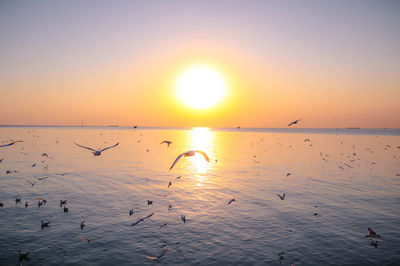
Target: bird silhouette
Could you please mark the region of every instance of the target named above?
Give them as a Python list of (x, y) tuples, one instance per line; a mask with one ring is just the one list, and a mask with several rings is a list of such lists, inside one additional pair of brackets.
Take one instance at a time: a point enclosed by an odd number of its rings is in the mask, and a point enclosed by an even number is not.
[(93, 154), (95, 156), (100, 156), (102, 152), (108, 149), (113, 148), (119, 145), (119, 143), (116, 144), (112, 146), (104, 148), (100, 150), (95, 150), (89, 147), (87, 147), (80, 145), (76, 143), (73, 143), (76, 145), (82, 148), (84, 148), (90, 150)]

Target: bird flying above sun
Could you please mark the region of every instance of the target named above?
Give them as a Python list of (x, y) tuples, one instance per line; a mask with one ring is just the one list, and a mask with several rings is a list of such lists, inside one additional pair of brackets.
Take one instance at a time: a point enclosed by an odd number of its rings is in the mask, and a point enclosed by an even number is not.
[(183, 103), (188, 106), (195, 109), (207, 109), (215, 106), (224, 98), (227, 90), (227, 84), (223, 75), (215, 68), (208, 66), (194, 66), (187, 69), (178, 77), (178, 79), (176, 86), (178, 96)]

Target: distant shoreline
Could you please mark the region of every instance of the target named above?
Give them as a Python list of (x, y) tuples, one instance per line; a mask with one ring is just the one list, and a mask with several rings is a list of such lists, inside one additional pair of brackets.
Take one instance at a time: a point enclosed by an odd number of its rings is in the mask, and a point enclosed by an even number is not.
[[(365, 130), (371, 129), (380, 130), (400, 130), (400, 128), (393, 128), (383, 127), (373, 128), (351, 127), (329, 127), (325, 128), (321, 127), (310, 128), (296, 127), (298, 128), (288, 127), (240, 127), (240, 129), (236, 129), (238, 128), (234, 126), (233, 127), (207, 127), (211, 129), (230, 129), (238, 131), (242, 130), (251, 129), (285, 129), (289, 130), (308, 129), (315, 129), (344, 130), (360, 130), (358, 129)], [(116, 128), (114, 127), (121, 128), (134, 128), (134, 126), (107, 125), (66, 125), (13, 125), (3, 124), (5, 125), (0, 124), (0, 127), (52, 127), (85, 128), (105, 128), (109, 127)], [(205, 126), (179, 127), (180, 126), (137, 126), (136, 130), (137, 129), (142, 128), (154, 128), (161, 129), (159, 128), (172, 129), (190, 129), (199, 127), (203, 127), (208, 128)]]
[[(348, 128), (291, 128), (293, 127), (285, 128), (242, 128), (238, 129), (237, 127), (225, 128), (208, 127), (211, 131), (230, 132), (242, 132), (265, 133), (301, 134), (313, 134), (358, 135), (367, 135), (400, 136), (400, 128), (354, 128), (356, 127)], [(51, 125), (0, 125), (0, 129), (9, 128), (35, 128), (68, 129), (73, 129), (77, 130), (81, 129), (94, 130), (163, 130), (191, 130), (197, 127), (159, 127), (151, 126), (134, 128), (134, 126), (81, 126)]]

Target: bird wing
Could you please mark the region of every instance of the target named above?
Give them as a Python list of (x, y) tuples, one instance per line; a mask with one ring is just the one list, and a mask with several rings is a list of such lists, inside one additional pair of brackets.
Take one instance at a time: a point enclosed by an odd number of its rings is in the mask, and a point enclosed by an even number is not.
[(138, 220), (134, 223), (131, 224), (131, 226), (135, 226), (136, 225), (142, 221), (144, 220), (140, 219)]
[(95, 152), (97, 151), (91, 148), (80, 145), (76, 143), (73, 143), (76, 145), (82, 148), (84, 148), (90, 150), (94, 152)]
[(24, 142), (22, 141), (14, 141), (12, 142), (7, 144), (1, 145), (0, 146), (0, 147), (4, 147), (13, 145), (18, 142)]
[(102, 152), (108, 149), (113, 148), (119, 145), (119, 143), (118, 143), (114, 145), (103, 149), (99, 151)]
[(209, 158), (205, 152), (198, 150), (194, 151), (197, 152), (201, 154), (208, 163), (210, 161)]
[(146, 256), (146, 258), (147, 258), (154, 261), (158, 261), (158, 258), (156, 257)]
[(294, 123), (292, 121), (288, 126), (290, 126)]
[(165, 249), (164, 249), (162, 253), (157, 257), (158, 260), (167, 253), (168, 249), (169, 248)]
[(33, 184), (32, 182), (27, 180), (28, 183)]
[(0, 147), (4, 147), (13, 145), (15, 143), (13, 142), (8, 144), (2, 145), (0, 145)]
[(185, 153), (183, 153), (179, 155), (175, 160), (169, 170), (171, 170), (174, 166)]
[(143, 220), (151, 217), (155, 214), (153, 213), (152, 213), (147, 216), (141, 219), (143, 219)]

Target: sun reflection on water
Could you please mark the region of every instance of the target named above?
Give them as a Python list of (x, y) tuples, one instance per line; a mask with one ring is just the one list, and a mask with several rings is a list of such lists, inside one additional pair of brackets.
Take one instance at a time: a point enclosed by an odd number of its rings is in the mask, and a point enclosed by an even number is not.
[(193, 170), (194, 170), (196, 174), (196, 178), (202, 179), (205, 173), (209, 172), (212, 167), (213, 157), (214, 151), (213, 146), (214, 134), (209, 128), (205, 127), (196, 127), (191, 130), (188, 140), (193, 150), (199, 150), (203, 151), (207, 154), (210, 159), (210, 163), (205, 160), (201, 154), (197, 154), (191, 158), (191, 162), (193, 166)]

